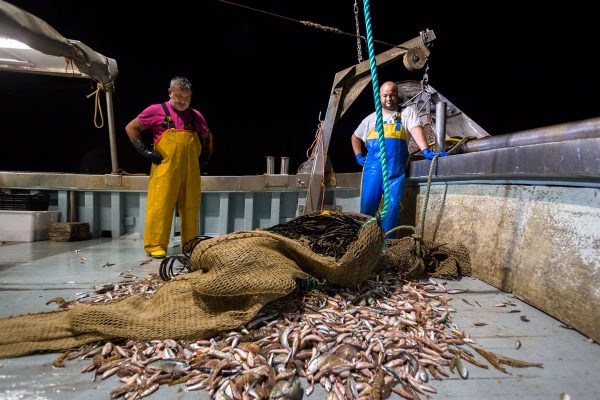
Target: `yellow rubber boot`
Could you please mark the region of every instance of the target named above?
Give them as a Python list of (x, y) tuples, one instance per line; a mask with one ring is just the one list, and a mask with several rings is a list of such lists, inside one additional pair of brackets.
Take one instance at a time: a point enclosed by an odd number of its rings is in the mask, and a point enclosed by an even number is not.
[(150, 253), (150, 256), (153, 258), (160, 259), (165, 258), (166, 254), (166, 251), (161, 249), (162, 250), (157, 250)]

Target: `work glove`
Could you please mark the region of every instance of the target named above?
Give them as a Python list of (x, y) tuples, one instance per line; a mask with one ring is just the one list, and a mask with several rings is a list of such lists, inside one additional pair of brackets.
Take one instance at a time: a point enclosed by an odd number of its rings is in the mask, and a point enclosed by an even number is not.
[(360, 153), (355, 155), (355, 158), (358, 164), (362, 167), (364, 167), (366, 160), (366, 156)]
[(202, 146), (202, 150), (199, 159), (199, 161), (201, 169), (204, 169), (208, 164), (212, 156), (212, 151), (207, 146), (208, 138), (204, 137), (203, 135), (199, 135), (200, 141)]
[(204, 169), (208, 164), (211, 158), (211, 154), (208, 152), (202, 151), (200, 157), (199, 156), (199, 161), (201, 169)]
[(152, 163), (157, 165), (161, 164), (163, 157), (159, 152), (152, 150), (148, 149), (141, 139), (137, 139), (132, 143), (136, 150), (143, 156), (150, 159)]
[(433, 152), (428, 148), (422, 150), (422, 154), (426, 159), (431, 160), (437, 155), (441, 157), (449, 156), (447, 152)]

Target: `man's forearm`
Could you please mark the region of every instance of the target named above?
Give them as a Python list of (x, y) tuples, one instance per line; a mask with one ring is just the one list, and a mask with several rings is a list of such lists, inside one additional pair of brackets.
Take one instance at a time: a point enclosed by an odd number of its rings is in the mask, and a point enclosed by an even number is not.
[(420, 125), (416, 125), (411, 131), (411, 135), (417, 144), (420, 150), (422, 150), (429, 147), (422, 128)]
[(353, 134), (351, 138), (351, 143), (353, 151), (355, 155), (360, 154), (362, 154), (362, 144), (359, 138), (355, 135)]
[(129, 138), (132, 143), (136, 141), (141, 139), (141, 131), (142, 133), (141, 125), (137, 119), (135, 119), (131, 121), (126, 125), (125, 130)]

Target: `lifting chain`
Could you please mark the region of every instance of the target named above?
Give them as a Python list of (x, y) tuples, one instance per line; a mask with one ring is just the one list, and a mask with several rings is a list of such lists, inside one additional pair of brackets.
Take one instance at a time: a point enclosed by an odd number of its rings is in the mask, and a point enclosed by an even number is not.
[(361, 63), (363, 60), (362, 50), (361, 43), (361, 38), (359, 26), (359, 8), (357, 2), (357, 0), (355, 0), (354, 5), (355, 22), (356, 28), (357, 51), (358, 63)]
[(421, 89), (424, 90), (422, 91), (427, 90), (428, 84), (428, 70), (429, 68), (428, 63), (426, 63), (425, 68), (421, 82)]
[(402, 109), (403, 108), (412, 104), (418, 107), (417, 111), (419, 116), (422, 116), (422, 112), (424, 108), (426, 108), (425, 113), (430, 115), (431, 111), (432, 91), (428, 83), (428, 70), (429, 68), (428, 63), (425, 66), (425, 71), (421, 80), (421, 90), (416, 94), (401, 104)]
[[(428, 84), (428, 71), (429, 67), (428, 63), (426, 63), (425, 68), (421, 82), (421, 93), (423, 93), (426, 100), (425, 101), (423, 105), (423, 107), (426, 107), (426, 112), (430, 117), (431, 115), (431, 91)], [(422, 108), (418, 111), (421, 112)]]
[(417, 114), (420, 118), (424, 118), (423, 122), (427, 125), (433, 125), (433, 97), (435, 93), (428, 84), (428, 72), (429, 66), (427, 62), (425, 65), (425, 71), (420, 83), (421, 87), (421, 90), (413, 96), (402, 103), (401, 106), (403, 108), (411, 105), (415, 107)]

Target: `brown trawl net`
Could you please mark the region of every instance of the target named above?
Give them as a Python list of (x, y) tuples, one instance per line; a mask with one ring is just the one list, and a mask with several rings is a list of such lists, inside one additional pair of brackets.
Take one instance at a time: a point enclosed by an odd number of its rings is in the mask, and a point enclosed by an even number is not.
[[(357, 214), (331, 212), (324, 214), (309, 214), (268, 230), (236, 232), (199, 243), (193, 251), (190, 261), (196, 271), (178, 276), (161, 286), (153, 296), (135, 295), (107, 304), (78, 304), (66, 311), (30, 314), (0, 319), (0, 358), (18, 356), (41, 351), (57, 351), (77, 347), (90, 342), (123, 338), (138, 340), (161, 339), (197, 339), (210, 337), (222, 331), (236, 328), (248, 322), (265, 304), (291, 293), (297, 286), (298, 281), (314, 277), (340, 286), (349, 287), (361, 283), (371, 275), (380, 258), (383, 245), (383, 232), (376, 222), (364, 224), (369, 217)], [(329, 255), (327, 249), (335, 249), (341, 246), (346, 250)], [(352, 240), (334, 241), (355, 234)], [(302, 225), (307, 228), (304, 234), (298, 229)], [(315, 253), (315, 248), (327, 255)], [(335, 242), (327, 244), (327, 237)]]
[(471, 275), (471, 264), (468, 249), (462, 243), (436, 243), (426, 240), (422, 240), (413, 236), (409, 236), (399, 239), (391, 239), (386, 241), (386, 247), (376, 269), (394, 269), (405, 279), (410, 279), (425, 275), (441, 278), (454, 279)]
[(110, 303), (100, 304), (76, 304), (69, 310), (22, 315), (0, 319), (0, 358), (18, 356), (43, 351), (59, 351), (78, 347), (91, 342), (121, 339), (145, 340), (162, 339), (187, 339), (194, 340), (212, 337), (221, 332), (238, 328), (250, 321), (266, 304), (289, 294), (301, 284), (314, 278), (341, 287), (355, 287), (381, 269), (392, 269), (404, 279), (426, 274), (448, 278), (457, 278), (471, 273), (468, 250), (460, 244), (436, 244), (411, 237), (387, 241), (384, 249), (383, 232), (377, 222), (368, 222), (371, 217), (353, 213), (324, 212), (305, 215), (267, 229), (252, 231), (242, 231), (199, 242), (193, 250), (189, 259), (193, 272), (180, 275), (165, 283), (151, 296), (136, 294)]

